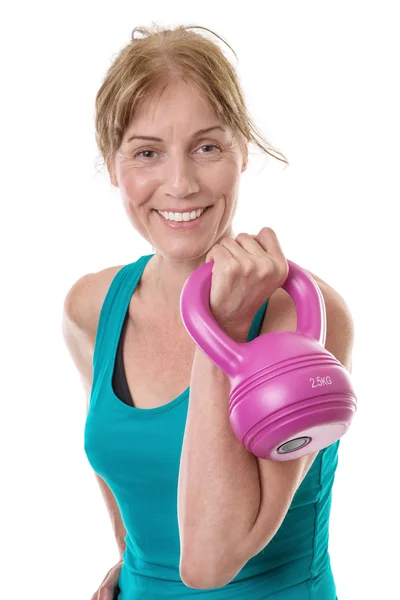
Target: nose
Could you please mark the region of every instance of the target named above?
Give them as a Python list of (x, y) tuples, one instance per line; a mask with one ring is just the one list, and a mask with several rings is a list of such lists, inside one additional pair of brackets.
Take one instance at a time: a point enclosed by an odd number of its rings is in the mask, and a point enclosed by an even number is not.
[(180, 155), (181, 156), (172, 156), (165, 162), (164, 192), (169, 195), (179, 198), (183, 198), (191, 194), (198, 192), (200, 188), (196, 172), (196, 166), (189, 157)]

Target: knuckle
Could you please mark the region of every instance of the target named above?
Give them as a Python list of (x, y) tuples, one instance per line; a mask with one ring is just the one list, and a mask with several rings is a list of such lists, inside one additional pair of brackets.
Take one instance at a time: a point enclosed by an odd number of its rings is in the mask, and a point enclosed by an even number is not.
[(215, 244), (209, 251), (208, 255), (207, 255), (211, 260), (211, 257), (214, 261), (216, 257), (220, 258), (221, 253), (225, 252), (224, 251), (223, 247), (219, 244)]
[(261, 276), (265, 277), (269, 275), (272, 271), (272, 266), (271, 261), (267, 258), (262, 257), (258, 262), (258, 270)]
[(245, 277), (249, 277), (254, 271), (254, 264), (250, 261), (244, 261), (242, 265), (242, 273)]
[(234, 241), (231, 237), (227, 236), (223, 238), (222, 238), (220, 242), (220, 244), (227, 245), (232, 244)]
[(269, 278), (272, 272), (271, 268), (267, 265), (265, 265), (260, 268), (260, 277), (263, 279)]
[(280, 283), (284, 283), (288, 275), (289, 270), (288, 263), (285, 261), (281, 263), (279, 269), (279, 279)]
[(229, 258), (224, 261), (222, 268), (225, 275), (230, 276), (236, 273), (237, 269), (237, 263), (234, 261), (229, 259)]

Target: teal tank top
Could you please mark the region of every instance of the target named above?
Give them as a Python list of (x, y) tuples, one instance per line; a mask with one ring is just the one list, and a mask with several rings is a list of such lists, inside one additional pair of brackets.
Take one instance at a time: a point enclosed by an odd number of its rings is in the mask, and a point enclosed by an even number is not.
[[(248, 561), (232, 582), (220, 589), (198, 590), (185, 586), (179, 575), (180, 547), (177, 514), (177, 489), (180, 461), (190, 388), (169, 403), (159, 407), (142, 409), (126, 404), (116, 396), (112, 384), (116, 354), (123, 324), (133, 294), (146, 265), (154, 254), (149, 254), (121, 268), (113, 279), (103, 303), (99, 319), (93, 358), (93, 379), (89, 406), (84, 429), (84, 449), (91, 467), (108, 485), (116, 498), (126, 530), (126, 548), (119, 580), (119, 600), (145, 600), (204, 598), (210, 600), (335, 600), (336, 596), (328, 549), (329, 520), (332, 489), (338, 457), (338, 441), (320, 452), (296, 493), (286, 516), (275, 536), (264, 550)], [(248, 337), (248, 342), (258, 336), (268, 300), (255, 315)]]

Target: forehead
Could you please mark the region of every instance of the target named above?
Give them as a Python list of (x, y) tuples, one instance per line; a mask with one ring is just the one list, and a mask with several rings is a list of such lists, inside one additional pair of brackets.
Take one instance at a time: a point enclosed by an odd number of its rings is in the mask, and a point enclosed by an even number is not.
[(207, 99), (202, 95), (195, 85), (181, 80), (169, 83), (161, 88), (156, 90), (145, 100), (141, 102), (134, 114), (130, 126), (130, 128), (140, 125), (156, 126), (164, 128), (173, 124), (178, 127), (193, 129), (197, 129), (203, 126), (207, 127), (218, 124), (225, 126), (215, 113)]

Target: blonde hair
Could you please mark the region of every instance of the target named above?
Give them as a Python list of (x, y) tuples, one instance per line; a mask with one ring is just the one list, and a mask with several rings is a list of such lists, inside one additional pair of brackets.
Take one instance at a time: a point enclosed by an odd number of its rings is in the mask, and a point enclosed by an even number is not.
[[(201, 29), (215, 35), (230, 48), (237, 59), (236, 54), (229, 44), (214, 32), (202, 26), (178, 26), (174, 28), (166, 28), (153, 24), (151, 28), (137, 27), (132, 31), (130, 43), (121, 50), (108, 70), (96, 96), (95, 107), (95, 132), (97, 145), (110, 174), (115, 156), (122, 142), (124, 134), (141, 102), (154, 95), (157, 90), (161, 92), (171, 80), (179, 78), (194, 84), (221, 120), (236, 132), (240, 132), (248, 143), (253, 142), (265, 153), (289, 165), (287, 158), (265, 138), (256, 128), (247, 110), (237, 73), (218, 45), (203, 35), (190, 31), (194, 29)], [(138, 33), (143, 37), (135, 37)]]

